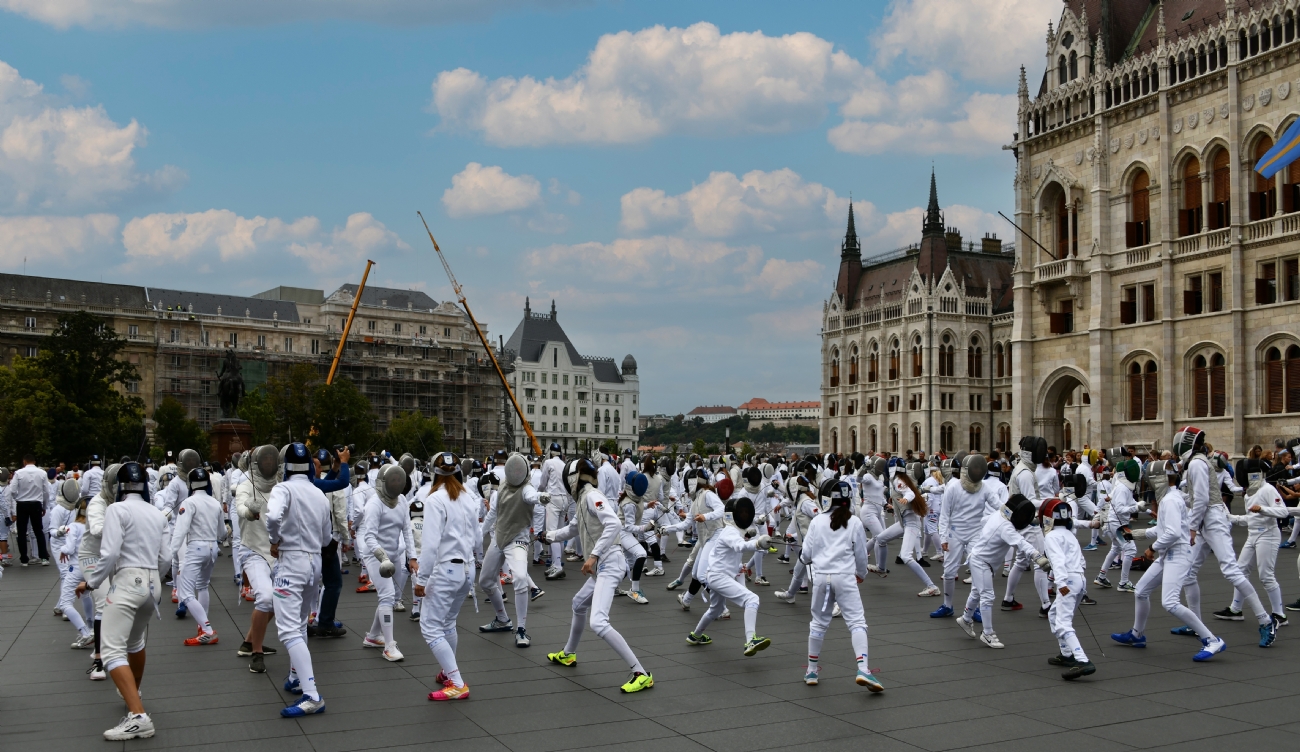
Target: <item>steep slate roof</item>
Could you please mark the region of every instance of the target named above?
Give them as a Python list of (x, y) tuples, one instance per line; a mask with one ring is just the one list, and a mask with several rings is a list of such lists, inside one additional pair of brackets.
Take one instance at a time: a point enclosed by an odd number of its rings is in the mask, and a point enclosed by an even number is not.
[(506, 349), (512, 351), (523, 361), (539, 362), (548, 342), (563, 343), (571, 363), (575, 365), (592, 365), (594, 379), (606, 383), (624, 383), (619, 365), (612, 358), (594, 357), (587, 358), (579, 354), (558, 322), (554, 301), (549, 314), (533, 314), (529, 302), (526, 298), (524, 316), (505, 344)]
[(178, 305), (185, 311), (193, 305), (193, 312), (216, 316), (220, 307), (223, 317), (242, 318), (247, 310), (249, 318), (293, 322), (299, 321), (296, 305), (292, 302), (241, 296), (156, 288), (146, 288), (150, 307), (159, 310)]
[(0, 273), (0, 297), (5, 298), (15, 297), (30, 300), (44, 300), (48, 291), (55, 302), (81, 303), (83, 294), (87, 305), (112, 307), (116, 304), (122, 307), (139, 309), (149, 307), (145, 288), (138, 286)]
[[(1104, 33), (1107, 63), (1113, 65), (1123, 60), (1126, 53), (1143, 54), (1154, 49), (1157, 43), (1158, 3), (1139, 0), (1067, 0), (1067, 7), (1078, 17), (1086, 10), (1090, 37), (1094, 40), (1100, 30)], [(1226, 17), (1226, 3), (1222, 0), (1164, 0), (1166, 39), (1171, 41), (1200, 32), (1206, 24), (1218, 23)], [(1234, 6), (1238, 14), (1249, 12), (1250, 7), (1246, 0), (1235, 0)], [(1191, 17), (1183, 20), (1188, 11), (1192, 11)]]
[[(403, 309), (408, 308), (408, 301), (413, 309), (431, 310), (437, 307), (438, 303), (425, 293), (417, 290), (403, 290), (367, 285), (361, 297), (361, 305), (379, 307), (383, 301), (387, 301), (387, 307)], [(358, 285), (349, 282), (340, 286), (330, 297), (341, 292), (345, 293), (350, 298), (355, 296)]]

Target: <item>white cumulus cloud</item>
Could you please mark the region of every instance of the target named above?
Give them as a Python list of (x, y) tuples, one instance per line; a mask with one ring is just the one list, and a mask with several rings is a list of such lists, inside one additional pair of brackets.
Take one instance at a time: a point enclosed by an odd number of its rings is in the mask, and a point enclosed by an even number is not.
[(873, 120), (847, 120), (828, 131), (828, 141), (839, 151), (864, 155), (898, 151), (925, 154), (947, 153), (956, 154), (982, 154), (1010, 142), (1015, 129), (1016, 97), (1012, 95), (974, 93), (968, 97), (945, 118), (920, 116)]
[(739, 177), (730, 172), (712, 172), (707, 180), (676, 196), (671, 196), (662, 190), (643, 187), (635, 189), (621, 197), (622, 226), (625, 231), (638, 232), (664, 226), (685, 226), (695, 233), (710, 237), (725, 237), (748, 232), (782, 232), (825, 228), (828, 220), (837, 221), (847, 212), (848, 200), (821, 184), (805, 180), (794, 171), (787, 168), (773, 171), (753, 170)]
[(403, 249), (409, 247), (369, 213), (353, 213), (344, 225), (325, 233), (316, 217), (302, 217), (289, 222), (276, 218), (255, 217), (247, 218), (228, 210), (214, 209), (195, 213), (157, 213), (129, 220), (122, 232), (122, 241), (129, 259), (157, 262), (221, 261), (226, 262), (250, 258), (255, 254), (281, 250), (305, 260), (316, 270), (356, 261), (381, 248), (393, 247)]
[(113, 214), (92, 214), (84, 216), (34, 216), (0, 217), (0, 238), (5, 239), (0, 245), (0, 265), (13, 269), (25, 259), (44, 262), (52, 260), (62, 261), (111, 246), (115, 243), (119, 219)]
[(559, 8), (586, 4), (585, 0), (398, 0), (228, 0), (199, 3), (193, 0), (0, 0), (0, 8), (64, 29), (73, 26), (102, 27), (148, 26), (170, 28), (198, 28), (265, 25), (279, 23), (341, 19), (403, 25), (447, 23), (487, 19), (498, 13), (533, 8)]
[(166, 167), (151, 174), (138, 171), (133, 152), (146, 143), (147, 130), (135, 120), (121, 126), (111, 119), (102, 106), (60, 107), (35, 82), (22, 78), (16, 69), (0, 60), (0, 208), (21, 211), (107, 206), (137, 192), (170, 189), (184, 182), (184, 173), (175, 167)]
[(484, 166), (476, 162), (469, 162), (463, 171), (452, 177), (452, 187), (444, 191), (442, 201), (449, 217), (455, 218), (512, 212), (529, 208), (541, 202), (541, 183), (530, 175), (511, 176), (499, 166)]
[(1019, 64), (1042, 61), (1047, 23), (1057, 21), (1063, 11), (1060, 0), (894, 0), (886, 14), (882, 26), (873, 38), (881, 65), (901, 58), (916, 65), (941, 67), (968, 79), (1007, 86), (1013, 85)]
[(723, 34), (713, 23), (701, 22), (685, 28), (657, 26), (635, 32), (625, 31), (601, 36), (584, 66), (566, 78), (503, 77), (491, 80), (465, 67), (440, 73), (433, 85), (432, 109), (442, 118), (443, 127), (481, 132), (489, 143), (507, 146), (534, 146), (571, 143), (612, 144), (641, 142), (669, 132), (702, 134), (777, 133), (814, 126), (826, 117), (830, 106), (880, 85), (874, 74), (845, 52), (835, 50), (832, 43), (806, 31), (771, 38), (760, 31)]

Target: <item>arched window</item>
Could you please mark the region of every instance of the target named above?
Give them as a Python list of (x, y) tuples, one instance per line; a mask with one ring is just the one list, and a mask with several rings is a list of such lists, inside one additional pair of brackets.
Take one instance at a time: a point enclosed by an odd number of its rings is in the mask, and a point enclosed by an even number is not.
[(1158, 381), (1157, 366), (1154, 361), (1138, 361), (1131, 363), (1128, 370), (1129, 392), (1129, 401), (1128, 420), (1156, 420), (1158, 412)]
[(1067, 72), (1068, 74), (1067, 65), (1067, 61), (1065, 55), (1060, 55), (1058, 62), (1058, 85), (1062, 85), (1068, 81)]
[(972, 337), (968, 350), (968, 376), (972, 378), (982, 378), (982, 347), (980, 346), (978, 338)]
[(891, 344), (889, 360), (889, 380), (893, 381), (899, 379), (901, 365), (900, 362), (900, 352), (898, 340), (894, 340)]
[(1265, 386), (1266, 390), (1265, 409), (1266, 413), (1300, 412), (1300, 347), (1294, 345), (1286, 346), (1285, 359), (1279, 347), (1269, 347), (1265, 355)]
[(1072, 80), (1078, 78), (1078, 59), (1077, 52), (1071, 51), (1069, 58), (1069, 79)]
[(1214, 352), (1208, 357), (1198, 354), (1192, 361), (1192, 379), (1193, 385), (1192, 416), (1197, 417), (1222, 416), (1226, 414), (1226, 372), (1224, 355)]
[(1151, 242), (1151, 230), (1149, 196), (1149, 177), (1145, 170), (1138, 170), (1132, 180), (1129, 204), (1131, 221), (1126, 224), (1126, 237), (1127, 247), (1131, 248), (1146, 245)]
[[(950, 454), (954, 451), (954, 436), (955, 428), (951, 423), (946, 423), (941, 426), (940, 437), (940, 447), (943, 452)], [(919, 432), (919, 427), (913, 429)]]
[(1009, 451), (1011, 444), (1011, 433), (1009, 424), (999, 424), (997, 431), (997, 449), (1000, 451)]
[(831, 452), (837, 454), (838, 454), (838, 434), (836, 429), (832, 429), (831, 434), (832, 443), (832, 447)]
[(868, 357), (867, 374), (867, 379), (869, 383), (876, 383), (879, 378), (879, 355), (877, 343), (872, 343), (871, 351)]
[(950, 376), (954, 376), (954, 347), (951, 335), (944, 333), (939, 349), (939, 376)]
[(981, 443), (982, 437), (982, 427), (978, 424), (972, 424), (969, 429), (969, 451), (974, 452), (978, 452), (982, 451), (982, 447)]
[[(1277, 207), (1275, 186), (1276, 176), (1266, 179), (1258, 173), (1253, 171), (1253, 190), (1249, 195), (1249, 219), (1256, 220), (1272, 217), (1276, 212)], [(1260, 137), (1255, 143), (1253, 163), (1258, 163), (1265, 153), (1273, 147), (1273, 140), (1266, 135)]]
[(998, 378), (1003, 378), (1005, 373), (1003, 355), (1003, 348), (1001, 343), (994, 343), (994, 360), (995, 376)]
[(1300, 160), (1288, 165), (1280, 174), (1283, 178), (1281, 195), (1282, 211), (1286, 213), (1300, 211)]
[(897, 425), (890, 426), (890, 453), (897, 454), (899, 450), (899, 431)]
[(850, 453), (857, 453), (858, 449), (857, 434), (856, 428), (850, 428)]
[(1008, 341), (1005, 348), (1006, 368), (1006, 372), (1008, 376), (1013, 373), (1012, 364), (1012, 344)]
[(1228, 227), (1230, 215), (1230, 161), (1228, 151), (1224, 149), (1218, 149), (1212, 159), (1212, 193), (1210, 215), (1207, 220), (1210, 224), (1210, 230)]
[(1071, 448), (1073, 444), (1072, 439), (1072, 426), (1070, 421), (1065, 421), (1063, 427), (1064, 448), (1067, 449)]
[(1187, 159), (1183, 166), (1182, 175), (1182, 208), (1179, 212), (1179, 237), (1197, 234), (1203, 229), (1203, 211), (1200, 172), (1200, 161), (1193, 155)]
[(850, 357), (848, 382), (850, 385), (854, 385), (858, 383), (859, 374), (858, 369), (858, 354), (856, 346), (852, 349)]
[(911, 431), (912, 440), (910, 448), (914, 451), (921, 451), (921, 432), (919, 424), (913, 424)]
[(920, 338), (919, 336), (914, 339), (911, 350), (912, 358), (912, 378), (921, 377), (923, 374), (923, 351)]
[(1057, 258), (1064, 258), (1072, 254), (1071, 250), (1077, 246), (1078, 229), (1076, 224), (1071, 233), (1069, 212), (1064, 191), (1062, 190), (1058, 195), (1055, 213), (1056, 217)]
[(869, 429), (868, 435), (869, 437), (869, 444), (870, 452), (874, 454), (878, 451), (877, 446), (877, 432), (874, 426)]
[(832, 351), (829, 377), (830, 379), (830, 386), (833, 388), (839, 386), (840, 364), (838, 349)]

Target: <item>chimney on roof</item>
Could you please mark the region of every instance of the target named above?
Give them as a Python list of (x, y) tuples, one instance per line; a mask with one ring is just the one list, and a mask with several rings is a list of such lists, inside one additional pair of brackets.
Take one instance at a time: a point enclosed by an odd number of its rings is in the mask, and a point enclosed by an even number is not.
[(551, 302), (551, 306), (550, 317), (552, 321), (557, 320), (557, 316), (556, 307), (554, 299)]
[(995, 233), (986, 233), (982, 240), (982, 252), (990, 254), (1001, 254), (1002, 250), (1002, 242)]

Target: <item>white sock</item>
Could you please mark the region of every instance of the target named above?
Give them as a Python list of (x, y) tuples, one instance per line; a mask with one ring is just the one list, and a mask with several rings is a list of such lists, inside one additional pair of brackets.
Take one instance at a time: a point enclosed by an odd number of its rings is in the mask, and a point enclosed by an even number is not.
[(955, 591), (955, 579), (943, 579), (943, 605), (949, 608), (952, 608)]
[(67, 617), (70, 624), (77, 630), (78, 634), (82, 636), (86, 635), (89, 631), (82, 616), (75, 607), (70, 606), (63, 609), (63, 613)]
[(445, 639), (428, 644), (446, 677), (457, 687), (462, 689), (465, 685), (457, 664), (454, 649)]
[(809, 669), (813, 670), (817, 669), (824, 640), (824, 634), (819, 634), (810, 632), (808, 642), (808, 661)]
[(1014, 594), (1023, 573), (1022, 567), (1015, 566), (1013, 561), (1013, 565), (1008, 574), (1008, 581), (1005, 593), (1004, 601), (1014, 601)]
[(744, 616), (746, 640), (752, 640), (756, 635), (756, 622), (759, 604), (755, 603), (751, 606), (744, 607)]
[(1272, 613), (1281, 615), (1284, 613), (1283, 608), (1282, 593), (1280, 585), (1273, 585), (1266, 590), (1270, 603)]
[(639, 673), (646, 673), (643, 667), (636, 656), (620, 633), (610, 626), (602, 636), (602, 637), (607, 644), (626, 661), (632, 670)]
[(574, 654), (580, 642), (585, 626), (587, 612), (573, 612), (572, 616), (570, 634), (563, 651), (568, 654)]
[(530, 600), (530, 594), (531, 580), (528, 580), (529, 583), (515, 589), (516, 604), (516, 617), (515, 628), (526, 628), (526, 623)]
[(296, 675), (304, 695), (316, 700), (321, 699), (316, 686), (309, 648), (304, 640), (296, 640), (292, 645), (285, 647), (290, 657), (292, 669), (291, 675)]
[(867, 632), (865, 629), (859, 630), (854, 629), (851, 633), (851, 640), (856, 656), (858, 669), (867, 673), (871, 673), (868, 661), (868, 643)]
[(202, 603), (195, 597), (186, 599), (185, 604), (189, 614), (195, 621), (205, 634), (211, 634), (213, 631), (208, 619), (207, 612)]
[[(1041, 569), (1035, 568), (1034, 573), (1034, 583), (1039, 596), (1041, 606), (1045, 608), (1050, 606), (1049, 591), (1049, 579), (1047, 573)], [(1086, 593), (1080, 595), (1086, 595)]]
[(393, 631), (393, 610), (392, 606), (382, 606), (377, 609), (377, 614), (380, 621), (380, 627), (386, 647), (394, 644)]

